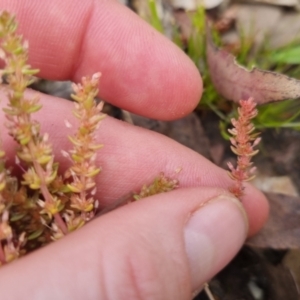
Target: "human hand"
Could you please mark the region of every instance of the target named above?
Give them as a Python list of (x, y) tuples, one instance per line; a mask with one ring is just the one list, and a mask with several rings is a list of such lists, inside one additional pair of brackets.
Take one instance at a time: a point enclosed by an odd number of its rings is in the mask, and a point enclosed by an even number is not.
[[(100, 125), (98, 140), (105, 145), (98, 155), (99, 163), (104, 169), (98, 180), (98, 197), (103, 208), (130, 191), (136, 190), (162, 172), (172, 174), (179, 166), (183, 170), (178, 175), (181, 188), (166, 194), (156, 195), (118, 209), (94, 220), (83, 228), (59, 241), (0, 269), (1, 299), (119, 299), (190, 299), (192, 294), (229, 262), (244, 242), (247, 234), (254, 234), (262, 225), (266, 218), (268, 207), (264, 196), (250, 185), (246, 187), (244, 207), (225, 190), (232, 183), (225, 172), (198, 154), (161, 135), (107, 117)], [(182, 52), (127, 9), (116, 2), (110, 1), (48, 0), (36, 1), (0, 0), (0, 7), (16, 14), (20, 25), (19, 31), (29, 40), (31, 66), (41, 69), (40, 76), (49, 79), (70, 79), (76, 82), (82, 77), (99, 71), (103, 74), (100, 85), (100, 96), (114, 104), (133, 112), (150, 117), (168, 120), (178, 118), (187, 114), (196, 106), (201, 94), (201, 79), (195, 66)], [(63, 160), (59, 150), (69, 148), (66, 138), (68, 131), (64, 126), (64, 119), (72, 120), (72, 104), (60, 99), (44, 95), (40, 97), (44, 107), (38, 116), (42, 124), (42, 130), (48, 132), (52, 138), (57, 159)], [(7, 152), (14, 147), (8, 136), (3, 137)]]

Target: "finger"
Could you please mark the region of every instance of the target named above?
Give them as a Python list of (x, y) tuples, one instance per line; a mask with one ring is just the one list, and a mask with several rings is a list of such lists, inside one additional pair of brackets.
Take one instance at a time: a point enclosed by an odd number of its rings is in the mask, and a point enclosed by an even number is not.
[[(240, 202), (221, 189), (203, 188), (189, 188), (154, 196), (148, 199), (123, 207), (92, 222), (83, 228), (59, 241), (2, 269), (0, 273), (0, 284), (1, 294), (4, 299), (20, 299), (26, 295), (30, 295), (30, 299), (105, 299), (161, 299), (165, 300), (172, 299), (191, 299), (192, 294), (230, 261), (242, 245), (247, 234), (247, 220)], [(14, 287), (18, 281), (18, 290)]]
[(177, 47), (124, 6), (115, 1), (47, 0), (39, 1), (0, 0), (0, 6), (16, 14), (20, 25), (19, 31), (29, 41), (30, 63), (41, 70), (40, 76), (44, 78), (60, 80), (70, 79), (77, 82), (82, 76), (89, 75), (99, 71), (103, 74), (100, 86), (100, 96), (107, 101), (123, 108), (141, 115), (162, 119), (174, 119), (184, 116), (194, 108), (200, 100), (202, 85), (199, 73), (192, 61)]
[[(167, 176), (176, 177), (180, 183), (180, 187), (207, 186), (228, 189), (233, 183), (226, 171), (216, 166), (208, 160), (191, 150), (162, 135), (107, 117), (103, 120), (97, 133), (97, 141), (105, 146), (98, 153), (97, 161), (104, 171), (97, 177), (98, 196), (102, 206), (110, 205), (123, 196), (133, 191), (138, 192), (144, 184), (151, 183), (159, 173), (164, 172)], [(56, 160), (61, 162), (60, 168), (64, 169), (69, 162), (61, 155), (61, 150), (67, 150), (72, 147), (67, 137), (71, 132), (64, 124), (64, 120), (67, 120), (76, 127), (77, 121), (72, 115), (73, 103), (49, 96), (42, 96), (43, 109), (36, 114), (36, 118), (41, 122), (41, 132), (48, 132), (56, 155)], [(245, 195), (243, 203), (248, 214), (250, 227), (249, 235), (252, 235), (260, 229), (266, 220), (268, 212), (268, 205), (264, 195), (248, 183), (245, 189)], [(13, 153), (14, 144), (9, 136), (4, 135), (3, 140), (8, 155)], [(10, 155), (10, 164), (14, 164), (14, 155)], [(176, 172), (179, 168), (183, 169), (177, 175)]]

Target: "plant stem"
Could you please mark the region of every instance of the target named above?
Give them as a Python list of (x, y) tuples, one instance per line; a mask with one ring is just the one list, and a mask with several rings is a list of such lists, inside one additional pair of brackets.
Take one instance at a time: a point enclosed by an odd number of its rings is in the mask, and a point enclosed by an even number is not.
[(54, 216), (55, 221), (57, 225), (61, 230), (64, 235), (67, 235), (68, 233), (68, 229), (60, 214), (59, 213), (55, 213)]
[[(45, 181), (45, 172), (41, 165), (35, 160), (33, 160), (33, 166), (37, 174), (41, 180), (41, 183), (40, 190), (43, 196), (46, 203), (54, 203), (54, 202), (53, 198), (48, 189), (47, 185)], [(63, 233), (65, 236), (68, 232), (68, 230), (66, 225), (59, 213), (55, 213), (54, 215), (54, 219), (55, 219), (57, 225)], [(29, 149), (33, 154), (34, 143), (32, 140), (28, 143), (28, 147)]]
[(215, 300), (214, 296), (213, 295), (210, 290), (208, 283), (205, 283), (204, 286), (204, 290), (206, 294), (209, 299), (210, 300)]

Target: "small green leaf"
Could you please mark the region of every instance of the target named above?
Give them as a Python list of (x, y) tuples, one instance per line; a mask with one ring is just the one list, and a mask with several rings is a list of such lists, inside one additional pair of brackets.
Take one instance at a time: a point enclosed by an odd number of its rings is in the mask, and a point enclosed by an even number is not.
[(64, 209), (65, 205), (65, 204), (60, 201), (59, 202), (57, 208), (58, 212), (60, 212)]
[(103, 144), (92, 144), (88, 145), (88, 148), (91, 150), (98, 150), (102, 148), (103, 148)]
[(95, 103), (94, 101), (94, 97), (89, 96), (83, 103), (84, 108), (87, 110), (89, 110), (93, 107)]
[(276, 63), (295, 64), (300, 64), (300, 47), (299, 45), (292, 48), (285, 49), (279, 50), (269, 56), (269, 60), (272, 62)]
[(100, 168), (95, 168), (94, 170), (86, 174), (86, 177), (93, 177), (97, 175), (101, 170)]
[(24, 145), (28, 144), (31, 139), (30, 135), (27, 136), (19, 140), (19, 143), (24, 146)]
[(82, 190), (78, 188), (77, 187), (70, 184), (67, 184), (67, 186), (72, 192), (76, 193), (80, 193)]
[(72, 144), (74, 144), (76, 146), (82, 146), (82, 143), (77, 140), (79, 139), (76, 139), (76, 138), (72, 136), (68, 136), (68, 138)]
[(152, 0), (149, 0), (148, 3), (149, 8), (151, 17), (150, 21), (152, 26), (158, 31), (162, 33), (163, 33), (163, 28), (162, 23), (158, 15), (156, 4), (156, 1)]
[(46, 164), (51, 160), (52, 156), (53, 155), (44, 155), (42, 156), (38, 158), (37, 157), (37, 162), (42, 165), (45, 165)]
[(37, 230), (30, 234), (27, 238), (27, 240), (32, 240), (38, 238), (43, 233), (44, 229), (45, 228), (41, 228)]
[(42, 108), (42, 105), (33, 105), (29, 108), (28, 108), (26, 112), (28, 113), (32, 113), (36, 112)]
[(10, 221), (12, 222), (17, 221), (23, 218), (26, 214), (27, 213), (18, 213), (20, 214), (15, 214), (10, 217)]
[(74, 154), (71, 155), (73, 160), (78, 163), (83, 162), (84, 161), (84, 157)]

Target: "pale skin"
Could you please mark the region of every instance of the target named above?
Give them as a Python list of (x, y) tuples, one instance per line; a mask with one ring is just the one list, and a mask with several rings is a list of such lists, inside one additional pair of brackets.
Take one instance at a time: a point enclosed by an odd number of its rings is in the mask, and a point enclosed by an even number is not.
[[(55, 243), (2, 268), (0, 272), (1, 299), (144, 299), (190, 299), (201, 287), (233, 258), (249, 235), (254, 235), (263, 225), (268, 215), (268, 204), (262, 193), (247, 183), (242, 205), (227, 192), (231, 182), (226, 172), (196, 153), (161, 135), (107, 117), (101, 124), (97, 137), (105, 146), (99, 153), (98, 160), (103, 169), (98, 180), (98, 197), (102, 208), (111, 205), (122, 196), (148, 182), (161, 172), (171, 175), (179, 168), (183, 169), (178, 175), (180, 188), (167, 194), (157, 195), (133, 204), (127, 205), (96, 219), (82, 229)], [(164, 120), (173, 120), (187, 115), (197, 105), (202, 93), (201, 77), (196, 68), (184, 53), (126, 8), (114, 1), (49, 0), (39, 1), (0, 0), (0, 8), (15, 13), (20, 24), (19, 30), (30, 43), (30, 65), (40, 69), (40, 76), (46, 79), (79, 81), (80, 77), (101, 71), (100, 95), (109, 102), (137, 114)], [(36, 117), (43, 122), (42, 130), (50, 133), (58, 161), (63, 159), (60, 150), (70, 147), (65, 137), (70, 131), (64, 127), (64, 119), (74, 122), (71, 103), (57, 98), (40, 95), (45, 108)], [(2, 127), (5, 150), (11, 154), (14, 146)]]

